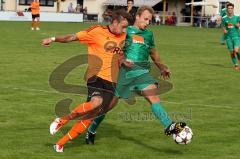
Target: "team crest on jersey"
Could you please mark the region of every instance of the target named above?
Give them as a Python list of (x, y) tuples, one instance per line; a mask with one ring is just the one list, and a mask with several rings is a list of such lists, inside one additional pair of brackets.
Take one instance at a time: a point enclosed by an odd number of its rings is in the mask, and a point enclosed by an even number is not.
[(232, 23), (228, 23), (228, 28), (234, 28), (234, 25)]
[(141, 36), (137, 35), (133, 35), (132, 40), (133, 38), (133, 43), (139, 43), (144, 44), (144, 38)]

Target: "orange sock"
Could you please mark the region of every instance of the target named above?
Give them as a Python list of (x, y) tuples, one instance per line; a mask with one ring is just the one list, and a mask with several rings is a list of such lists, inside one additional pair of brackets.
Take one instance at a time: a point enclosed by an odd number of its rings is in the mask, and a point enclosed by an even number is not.
[(36, 23), (36, 27), (39, 28), (40, 26), (40, 21), (37, 21)]
[(33, 29), (34, 27), (34, 21), (32, 21), (31, 26)]
[(87, 119), (89, 120), (83, 120), (79, 121), (74, 125), (73, 126), (69, 132), (56, 143), (58, 145), (64, 146), (69, 140), (72, 140), (78, 136), (78, 134), (80, 134), (84, 132), (90, 125), (92, 123), (92, 119)]
[(94, 109), (93, 106), (92, 102), (88, 102), (84, 103), (76, 107), (73, 111), (73, 113), (78, 113), (79, 114), (84, 113), (90, 111)]
[(60, 121), (61, 125), (64, 125), (68, 123), (70, 119), (71, 120), (75, 118), (79, 116), (78, 115), (89, 111), (93, 109), (92, 103), (90, 102), (88, 102), (86, 103), (81, 104), (74, 109), (71, 114), (68, 115), (61, 118)]

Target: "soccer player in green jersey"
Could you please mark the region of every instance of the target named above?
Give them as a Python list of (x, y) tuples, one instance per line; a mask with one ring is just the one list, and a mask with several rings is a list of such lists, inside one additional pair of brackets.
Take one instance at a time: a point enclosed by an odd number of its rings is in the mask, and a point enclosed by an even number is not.
[[(159, 69), (164, 79), (168, 79), (170, 76), (170, 71), (167, 66), (163, 64), (157, 51), (156, 50), (152, 31), (147, 29), (151, 21), (154, 14), (154, 10), (148, 6), (143, 6), (138, 9), (136, 14), (136, 18), (133, 26), (129, 26), (126, 30), (127, 36), (126, 36), (124, 52), (125, 57), (129, 64), (124, 63), (121, 67), (120, 70), (114, 99), (110, 105), (111, 108), (116, 105), (119, 97), (120, 98), (126, 99), (130, 98), (133, 91), (137, 91), (139, 93), (150, 103), (152, 111), (157, 118), (161, 122), (164, 127), (166, 135), (170, 135), (174, 133), (178, 132), (182, 130), (186, 124), (182, 122), (177, 123), (172, 121), (167, 113), (163, 107), (163, 106), (158, 95), (158, 82), (150, 74), (150, 63), (149, 59), (150, 57)], [(91, 126), (89, 127), (88, 132), (86, 136), (86, 140), (87, 144), (94, 144), (95, 131), (105, 116), (103, 115), (95, 119)]]
[[(219, 25), (223, 25), (220, 23), (222, 22), (222, 18), (227, 15), (227, 7), (226, 7), (222, 9), (218, 18), (218, 21)], [(225, 43), (225, 34), (223, 34), (220, 41), (222, 42), (220, 43), (224, 45)], [(226, 4), (227, 5), (231, 2), (227, 1)]]
[(224, 31), (226, 39), (227, 47), (230, 53), (231, 58), (234, 65), (234, 67), (236, 70), (240, 70), (240, 67), (238, 66), (240, 59), (240, 54), (238, 53), (240, 44), (239, 30), (240, 24), (240, 19), (239, 17), (234, 15), (234, 4), (230, 3), (227, 6), (227, 15), (222, 18), (223, 31)]

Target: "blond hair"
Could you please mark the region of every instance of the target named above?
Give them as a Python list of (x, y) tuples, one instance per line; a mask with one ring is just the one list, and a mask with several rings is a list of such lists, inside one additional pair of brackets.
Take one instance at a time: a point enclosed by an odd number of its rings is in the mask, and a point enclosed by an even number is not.
[(149, 6), (145, 5), (142, 6), (137, 10), (136, 15), (142, 16), (141, 15), (145, 10), (149, 11), (153, 16), (155, 12), (153, 8)]

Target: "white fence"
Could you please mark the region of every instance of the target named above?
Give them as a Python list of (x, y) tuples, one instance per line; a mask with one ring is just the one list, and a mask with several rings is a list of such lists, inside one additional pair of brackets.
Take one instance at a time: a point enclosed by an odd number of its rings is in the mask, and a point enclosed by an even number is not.
[[(45, 12), (41, 12), (40, 16), (40, 20), (42, 21), (55, 22), (83, 22), (83, 14), (79, 13), (81, 14), (63, 13), (57, 13)], [(0, 11), (0, 21), (30, 21), (32, 20), (32, 16), (30, 12), (22, 12), (23, 14), (22, 16), (17, 14), (17, 12), (9, 11), (10, 12), (4, 11)]]

